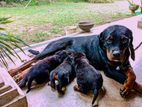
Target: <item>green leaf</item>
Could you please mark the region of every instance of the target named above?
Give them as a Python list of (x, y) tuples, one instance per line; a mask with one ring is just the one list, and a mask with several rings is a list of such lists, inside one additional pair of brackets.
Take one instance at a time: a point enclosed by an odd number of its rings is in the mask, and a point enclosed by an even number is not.
[(15, 62), (14, 61), (9, 54), (5, 51), (2, 52), (6, 55), (4, 56), (8, 58), (7, 59), (11, 60), (15, 65)]
[(7, 68), (8, 68), (8, 64), (5, 58), (5, 57), (2, 52), (0, 54), (0, 58), (3, 65)]
[(1, 28), (0, 26), (0, 30), (5, 30), (5, 28)]
[(8, 20), (11, 18), (9, 17), (5, 18), (0, 18), (0, 24), (5, 24), (13, 22), (14, 21)]
[[(15, 65), (15, 63), (12, 57), (15, 57), (21, 60), (22, 60), (18, 54), (14, 49), (14, 48), (18, 48), (19, 50), (25, 54), (25, 53), (21, 47), (18, 45), (22, 43), (23, 44), (27, 46), (28, 46), (24, 41), (16, 37), (15, 37), (9, 33), (7, 35), (1, 36), (0, 37), (0, 65), (4, 65), (7, 69), (8, 65), (8, 60), (12, 61), (14, 63)], [(5, 24), (13, 22), (9, 20), (11, 18), (9, 17), (5, 18), (0, 18), (0, 24)], [(0, 27), (0, 30), (5, 30), (5, 28)]]

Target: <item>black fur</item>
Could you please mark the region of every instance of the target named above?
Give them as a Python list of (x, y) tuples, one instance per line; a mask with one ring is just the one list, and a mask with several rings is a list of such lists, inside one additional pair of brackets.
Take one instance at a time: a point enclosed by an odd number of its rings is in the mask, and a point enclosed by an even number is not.
[(87, 93), (88, 90), (92, 90), (94, 94), (93, 101), (92, 99), (92, 103), (93, 105), (98, 95), (103, 83), (103, 80), (100, 72), (96, 70), (93, 66), (89, 64), (89, 62), (85, 56), (86, 55), (84, 55), (80, 53), (76, 53), (72, 56), (74, 56), (75, 66), (76, 75), (77, 79), (77, 82), (79, 89), (80, 92)]
[(21, 81), (19, 85), (22, 89), (23, 86), (24, 88), (26, 84), (28, 84), (28, 88), (27, 92), (29, 92), (31, 89), (32, 81), (35, 80), (38, 84), (41, 83), (46, 82), (44, 81), (49, 81), (49, 77), (50, 71), (54, 69), (56, 67), (68, 56), (68, 52), (64, 51), (60, 51), (56, 53), (55, 54), (55, 55), (47, 57), (42, 60), (41, 60), (37, 63), (31, 67), (31, 68), (25, 76)]
[(63, 93), (62, 88), (63, 87), (68, 85), (75, 77), (75, 72), (73, 68), (73, 60), (69, 57), (67, 57), (59, 66), (52, 71), (51, 70), (50, 77), (51, 87), (54, 88), (55, 88), (55, 76), (59, 77), (58, 78), (57, 82), (58, 81), (57, 89), (59, 93)]
[[(106, 75), (107, 76), (123, 84), (127, 77), (122, 71), (130, 66), (131, 66), (129, 62), (129, 57), (131, 54), (131, 57), (134, 61), (135, 57), (134, 51), (132, 43), (133, 42), (133, 38), (131, 30), (130, 30), (124, 26), (118, 25), (114, 25), (107, 28), (99, 35), (86, 36), (78, 37), (65, 37), (61, 39), (57, 40), (54, 41), (48, 44), (44, 50), (33, 58), (33, 60), (36, 59), (41, 59), (45, 57), (55, 53), (55, 52), (60, 50), (62, 49), (73, 52), (80, 52), (85, 54), (87, 58), (94, 67), (98, 70), (103, 70)], [(126, 47), (125, 56), (126, 56), (123, 62), (110, 62), (107, 57), (106, 52), (106, 50), (108, 47), (109, 46), (104, 44), (107, 42), (107, 38), (111, 35), (110, 34), (113, 36), (114, 40), (117, 40), (117, 48), (124, 48), (121, 41), (120, 42), (120, 38), (122, 35), (126, 35), (124, 36), (127, 37), (128, 41), (125, 45)], [(111, 47), (115, 47), (113, 43), (112, 42)], [(121, 69), (115, 69), (119, 67)]]

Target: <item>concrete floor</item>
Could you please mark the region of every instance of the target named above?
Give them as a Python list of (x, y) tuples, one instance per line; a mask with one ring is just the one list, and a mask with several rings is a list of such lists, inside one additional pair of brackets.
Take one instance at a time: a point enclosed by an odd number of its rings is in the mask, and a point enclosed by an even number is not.
[[(74, 85), (76, 80), (74, 80), (67, 88), (65, 95), (61, 97), (60, 95), (59, 97), (56, 91), (52, 91), (50, 87), (46, 84), (43, 85), (35, 88), (30, 92), (27, 94), (26, 94), (28, 101), (29, 107), (73, 107), (91, 107), (92, 95), (85, 95), (74, 91), (73, 88)], [(142, 107), (142, 97), (134, 92), (131, 93), (127, 99), (121, 98), (120, 94), (119, 96), (119, 90), (123, 86), (113, 80), (110, 79), (103, 75), (104, 83), (103, 82), (106, 92), (106, 94), (102, 93), (99, 101), (99, 107)], [(137, 28), (137, 21), (141, 19), (142, 17), (142, 15), (138, 15), (140, 16), (136, 16), (122, 20), (100, 26), (93, 28), (91, 33), (87, 34), (79, 34), (82, 35), (89, 35), (96, 34), (100, 33), (103, 29), (111, 25), (117, 24), (122, 25), (124, 25), (131, 29), (133, 31), (134, 41), (134, 47), (136, 47), (142, 40), (142, 29)], [(131, 63), (134, 69), (135, 73), (137, 77), (137, 81), (141, 83), (142, 85), (142, 66), (141, 68), (142, 62), (142, 46), (137, 50), (136, 51), (136, 59), (135, 61), (131, 61)], [(37, 49), (40, 50), (42, 50), (45, 46), (45, 45), (40, 45), (40, 48), (38, 47), (39, 45), (37, 45)], [(19, 66), (21, 64), (18, 60), (17, 62), (17, 66)], [(26, 56), (22, 57), (25, 59), (29, 59), (30, 58)], [(16, 67), (15, 66), (15, 65), (11, 65), (10, 68)], [(47, 43), (45, 42), (43, 42), (43, 44)], [(35, 46), (34, 44), (33, 47)]]

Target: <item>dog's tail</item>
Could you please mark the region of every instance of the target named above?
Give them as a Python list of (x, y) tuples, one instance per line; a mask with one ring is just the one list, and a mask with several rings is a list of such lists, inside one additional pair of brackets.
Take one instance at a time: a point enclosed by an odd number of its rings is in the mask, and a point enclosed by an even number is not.
[(140, 83), (135, 82), (133, 88), (135, 91), (142, 95), (142, 85), (138, 84)]
[(98, 89), (95, 88), (93, 91), (94, 97), (93, 95), (92, 106), (96, 100), (98, 96), (98, 92), (99, 94)]
[(34, 55), (37, 55), (41, 52), (34, 50), (30, 49), (27, 51)]

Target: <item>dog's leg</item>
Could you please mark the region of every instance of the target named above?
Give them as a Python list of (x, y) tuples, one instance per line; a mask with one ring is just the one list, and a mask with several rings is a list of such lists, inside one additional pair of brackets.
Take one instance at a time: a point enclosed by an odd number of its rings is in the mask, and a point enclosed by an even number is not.
[(55, 89), (55, 80), (53, 79), (49, 81), (51, 82), (50, 85), (51, 87)]
[(56, 71), (52, 71), (50, 74), (50, 78), (49, 76), (50, 80), (50, 86), (55, 89), (55, 80), (58, 80), (58, 75), (54, 72)]
[(19, 72), (21, 72), (31, 66), (32, 63), (36, 62), (40, 59), (46, 58), (45, 57), (55, 53), (56, 52), (60, 50), (64, 49), (68, 46), (71, 45), (72, 42), (70, 38), (62, 38), (64, 39), (60, 39), (52, 42), (48, 44), (44, 50), (32, 59), (31, 60), (26, 62), (22, 65), (19, 67), (15, 69), (12, 69), (8, 71), (11, 76), (13, 76), (17, 74)]
[(31, 76), (28, 80), (28, 85), (27, 83), (28, 89), (26, 93), (28, 93), (31, 89), (32, 81), (35, 79), (32, 77)]
[[(126, 74), (125, 75), (122, 71), (118, 70), (106, 70), (105, 73), (105, 75), (113, 79), (122, 84), (125, 84), (125, 82), (128, 78), (127, 78)], [(136, 77), (132, 74), (134, 73), (132, 69), (132, 72), (129, 73), (127, 72), (125, 73), (128, 73), (127, 75), (131, 76), (129, 77), (130, 82), (132, 79), (132, 84), (134, 84), (133, 87), (134, 90), (141, 94), (142, 94), (142, 85), (136, 82), (133, 83), (133, 79)]]
[(120, 95), (123, 97), (125, 97), (131, 89), (132, 89), (135, 82), (136, 78), (135, 74), (132, 68), (130, 66), (125, 72), (125, 73), (127, 77), (127, 78), (124, 84), (122, 89), (120, 89)]
[(64, 91), (62, 89), (62, 85), (60, 81), (59, 82), (58, 86), (57, 84), (57, 89), (58, 93), (63, 94), (64, 94)]

